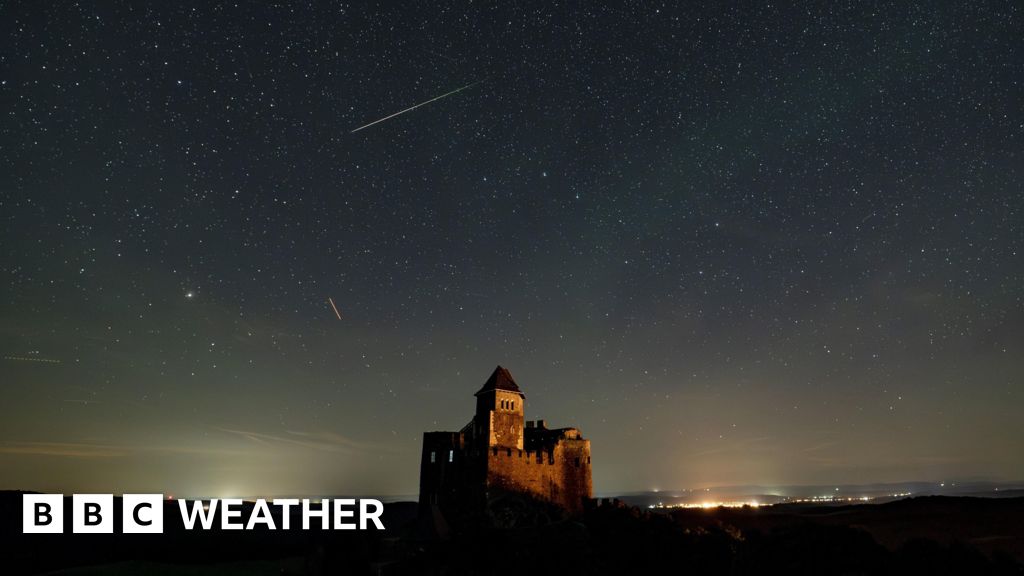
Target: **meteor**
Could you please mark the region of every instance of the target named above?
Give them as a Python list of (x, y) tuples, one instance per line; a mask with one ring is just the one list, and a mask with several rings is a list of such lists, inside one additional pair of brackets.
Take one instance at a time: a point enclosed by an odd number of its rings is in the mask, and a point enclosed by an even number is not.
[(338, 321), (342, 319), (338, 310), (334, 303), (332, 298), (330, 297), (329, 296), (328, 300), (332, 308), (338, 319)]
[(41, 363), (48, 363), (59, 364), (63, 362), (61, 360), (33, 357), (9, 356), (3, 356), (2, 359), (12, 361), (36, 362)]
[(351, 131), (350, 133), (354, 133), (397, 116), (413, 110), (420, 107), (455, 94), (467, 89), (471, 88), (484, 81), (479, 79), (479, 81), (472, 83), (457, 89), (420, 103), (414, 105), (410, 107), (357, 128)]

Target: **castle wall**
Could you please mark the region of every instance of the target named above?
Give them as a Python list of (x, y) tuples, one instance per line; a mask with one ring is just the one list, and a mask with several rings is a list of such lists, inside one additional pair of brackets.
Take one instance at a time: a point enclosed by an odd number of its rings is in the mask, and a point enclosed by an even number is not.
[(479, 504), (482, 492), (473, 488), (483, 485), (485, 468), (479, 458), (475, 459), (470, 457), (466, 450), (464, 433), (456, 432), (426, 432), (423, 438), (423, 448), (421, 456), (419, 505), (421, 510), (432, 505), (448, 510), (457, 510), (468, 509)]
[(527, 493), (541, 500), (556, 504), (574, 512), (581, 512), (584, 499), (589, 499), (592, 495), (590, 452), (590, 441), (581, 439), (562, 439), (548, 449), (532, 451), (503, 447), (490, 447), (487, 451), (487, 488)]
[(523, 413), (500, 411), (491, 411), (489, 414), (489, 424), (490, 432), (489, 436), (491, 446), (508, 447), (521, 450), (524, 448), (523, 441)]

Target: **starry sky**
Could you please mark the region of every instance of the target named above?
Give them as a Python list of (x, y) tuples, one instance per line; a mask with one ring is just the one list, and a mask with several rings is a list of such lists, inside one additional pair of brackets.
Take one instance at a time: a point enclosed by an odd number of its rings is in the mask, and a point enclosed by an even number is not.
[[(7, 2), (0, 13), (0, 488), (51, 491), (153, 491), (183, 495), (416, 494), (422, 431), (459, 429), (472, 415), (476, 391), (498, 363), (509, 368), (526, 395), (526, 418), (579, 427), (592, 444), (597, 493), (734, 484), (794, 484), (1024, 478), (1024, 213), (1024, 50), (1019, 2), (870, 2), (621, 4), (500, 2), (335, 4), (98, 2)], [(359, 131), (368, 123), (468, 85), (460, 91)]]

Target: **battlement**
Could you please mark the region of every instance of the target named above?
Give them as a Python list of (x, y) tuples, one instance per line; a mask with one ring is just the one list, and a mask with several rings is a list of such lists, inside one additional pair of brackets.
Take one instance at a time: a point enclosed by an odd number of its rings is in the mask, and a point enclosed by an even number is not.
[[(527, 464), (534, 461), (538, 464), (542, 464), (555, 465), (555, 450), (538, 450), (534, 451), (528, 450), (521, 450), (493, 447), (491, 457), (497, 457), (504, 456), (510, 458), (517, 458), (525, 460)], [(589, 456), (584, 460), (580, 459), (578, 462), (574, 459), (573, 464), (577, 467), (590, 464)]]

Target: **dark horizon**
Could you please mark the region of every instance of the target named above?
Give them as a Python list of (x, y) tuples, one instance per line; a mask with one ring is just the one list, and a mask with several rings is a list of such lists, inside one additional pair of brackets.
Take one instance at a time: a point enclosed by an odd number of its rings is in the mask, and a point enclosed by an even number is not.
[[(866, 503), (913, 497), (936, 496), (990, 497), (995, 498), (1024, 496), (1024, 480), (1013, 481), (966, 480), (941, 483), (918, 481), (900, 481), (883, 483), (840, 485), (839, 496), (870, 494)], [(620, 498), (629, 501), (631, 497), (662, 495), (667, 498), (683, 498), (690, 497), (696, 501), (700, 500), (700, 493), (708, 490), (720, 496), (763, 495), (783, 498), (806, 498), (828, 494), (835, 489), (835, 485), (796, 484), (772, 486), (744, 485), (717, 485), (668, 489), (606, 492), (595, 490), (593, 498), (600, 499)], [(249, 500), (259, 498), (376, 498), (384, 502), (415, 502), (418, 496), (417, 492), (405, 493), (387, 493), (369, 492), (365, 493), (340, 492), (336, 493), (268, 493), (238, 494), (165, 494), (176, 499), (199, 500), (233, 497)], [(39, 490), (23, 487), (0, 487), (0, 492), (44, 492)], [(74, 494), (73, 490), (52, 489), (53, 493)], [(909, 486), (917, 490), (905, 491)], [(764, 502), (762, 504), (771, 504), (776, 502)]]

